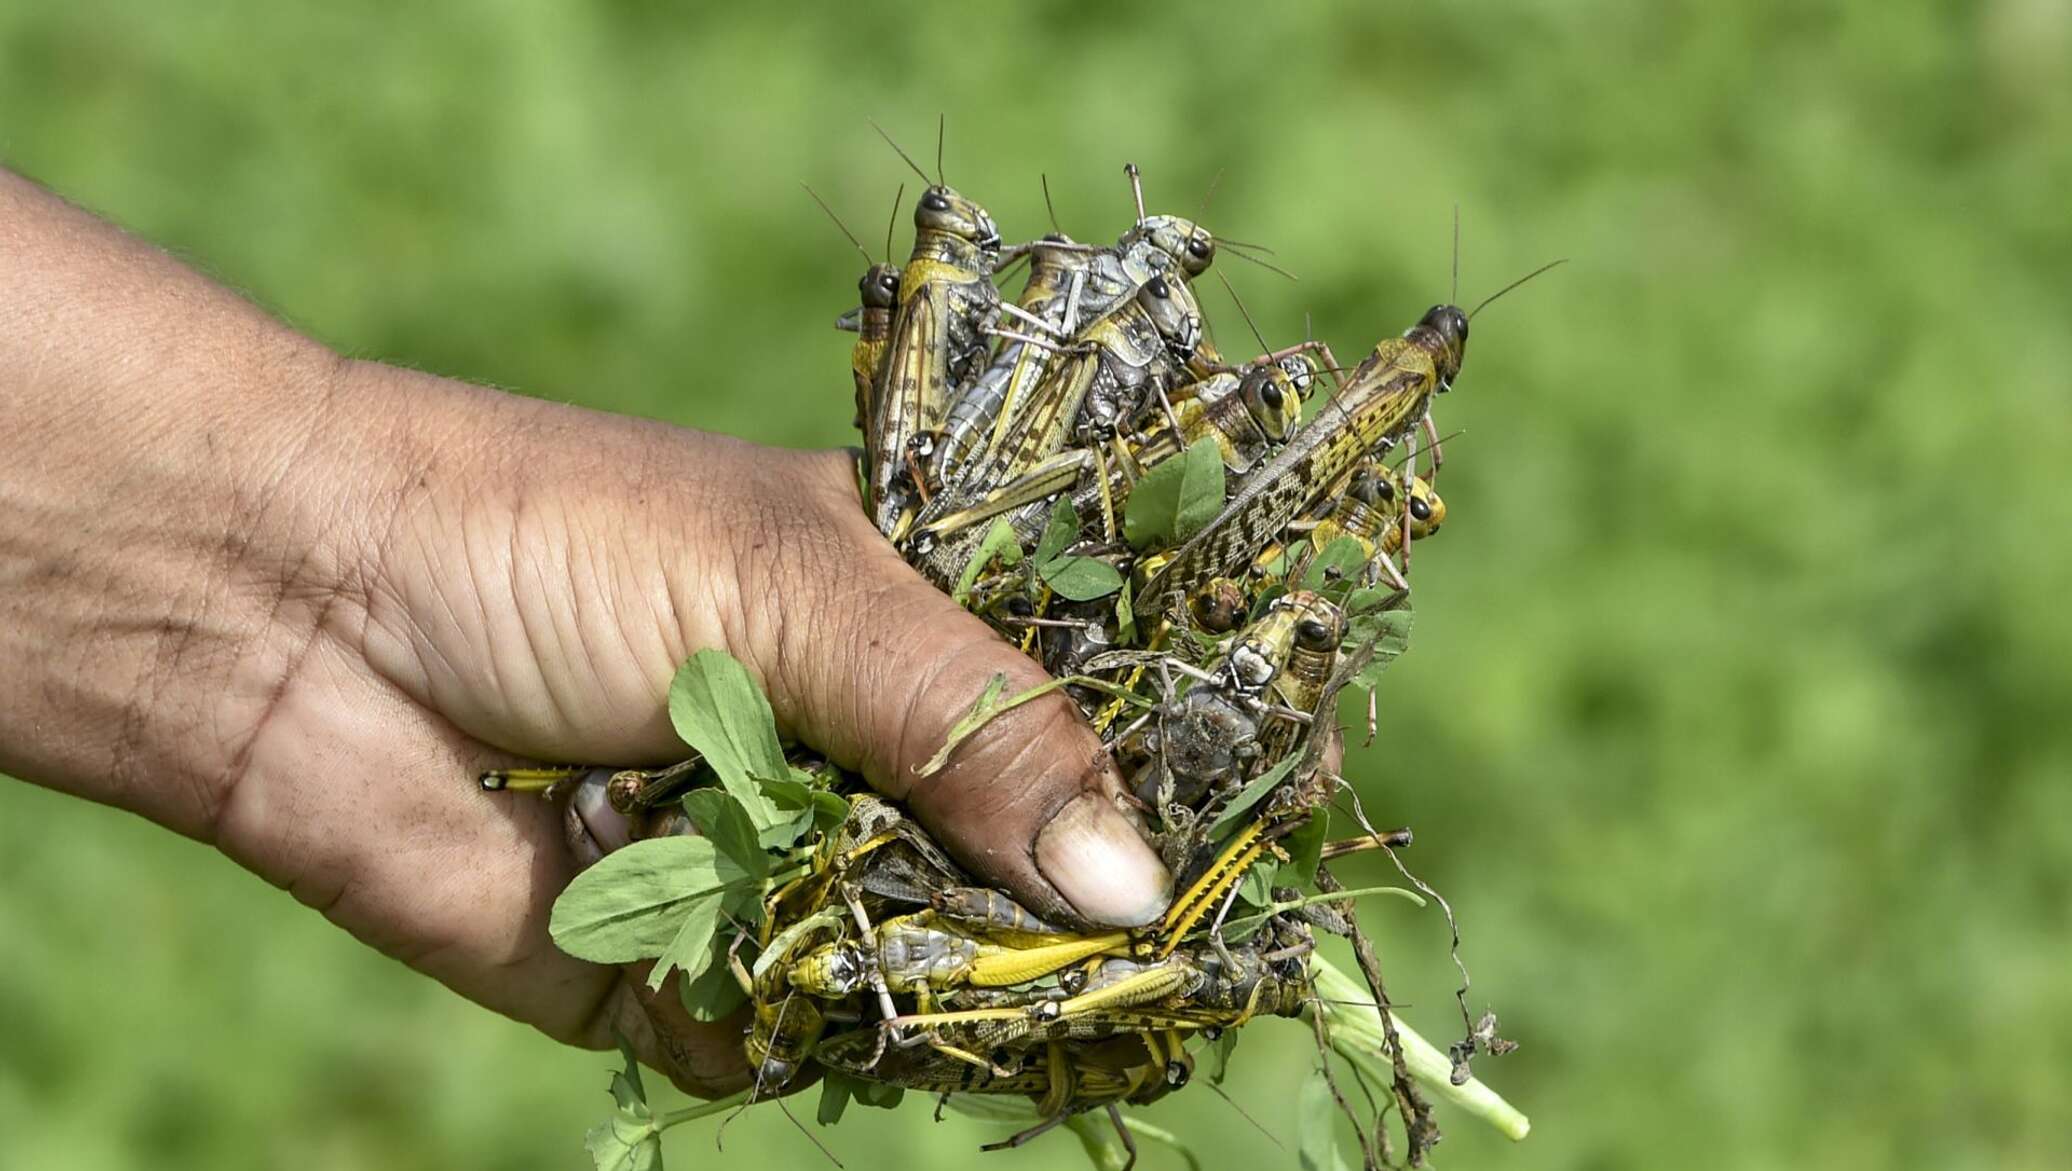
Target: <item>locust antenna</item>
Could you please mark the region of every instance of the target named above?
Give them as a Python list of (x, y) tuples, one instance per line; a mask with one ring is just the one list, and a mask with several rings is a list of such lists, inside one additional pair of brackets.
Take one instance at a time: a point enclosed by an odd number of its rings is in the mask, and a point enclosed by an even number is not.
[(885, 254), (887, 264), (891, 262), (893, 255), (892, 250), (894, 234), (898, 220), (900, 208), (903, 202), (904, 184), (902, 183), (897, 190), (886, 232)]
[(1278, 1149), (1285, 1151), (1285, 1147), (1276, 1136), (1248, 1112), (1226, 1091), (1212, 1080), (1203, 1082), (1221, 1098), (1246, 1121)]
[(1261, 353), (1270, 353), (1273, 347), (1268, 343), (1233, 286), (1225, 274), (1218, 270), (1216, 275), (1226, 289), (1261, 348)]
[(1064, 235), (1059, 225), (1047, 180), (1047, 174), (1040, 174), (1040, 181), (1047, 211), (1051, 225), (1057, 234)]
[(1141, 176), (1138, 166), (1133, 162), (1126, 162), (1124, 170), (1131, 184), (1138, 223), (1143, 222), (1146, 217), (1144, 201), (1141, 188)]
[(1230, 239), (1219, 234), (1217, 238), (1218, 245), (1226, 245), (1238, 249), (1253, 251), (1268, 255), (1278, 255), (1273, 249), (1265, 245)]
[(826, 202), (808, 184), (801, 182), (801, 186), (866, 260), (867, 265), (877, 263)]
[(877, 132), (922, 180), (924, 184), (932, 182), (928, 176), (881, 126), (873, 120), (869, 122)]
[(844, 1164), (829, 1148), (826, 1144), (803, 1125), (781, 1098), (774, 1100), (779, 1109), (799, 1132), (803, 1135), (838, 1169), (844, 1168)]
[(936, 161), (937, 165), (937, 180), (939, 185), (947, 186), (944, 176), (943, 160), (946, 123), (946, 115), (939, 112), (938, 121), (938, 136)]
[(1268, 270), (1291, 281), (1300, 280), (1295, 274), (1270, 262), (1231, 248), (1230, 255)]
[(1513, 282), (1486, 298), (1467, 315), (1470, 320), (1484, 308), (1502, 296), (1544, 273), (1567, 262), (1567, 258), (1561, 258), (1544, 265)]
[(1205, 218), (1225, 172), (1223, 168), (1219, 168), (1212, 178), (1211, 182), (1208, 187), (1201, 205), (1199, 216)]

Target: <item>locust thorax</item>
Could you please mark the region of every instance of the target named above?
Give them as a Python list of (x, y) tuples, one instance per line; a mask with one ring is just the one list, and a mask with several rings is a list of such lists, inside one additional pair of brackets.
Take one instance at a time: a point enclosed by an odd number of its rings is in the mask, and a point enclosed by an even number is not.
[[(1038, 293), (1045, 301), (1068, 294), (1073, 273), (1088, 267), (1088, 253), (1063, 234), (1052, 233), (1033, 245), (1029, 253), (1029, 272), (1022, 299), (1025, 305)], [(1049, 247), (1045, 245), (1063, 245), (1067, 247)]]
[(914, 216), (915, 233), (914, 254), (916, 259), (929, 257), (971, 269), (988, 268), (1000, 249), (1001, 239), (996, 225), (984, 208), (944, 184), (925, 188), (917, 204)]
[(1404, 336), (1407, 341), (1429, 353), (1434, 364), (1438, 391), (1444, 392), (1450, 389), (1463, 364), (1469, 328), (1467, 315), (1456, 306), (1444, 304), (1432, 307)]

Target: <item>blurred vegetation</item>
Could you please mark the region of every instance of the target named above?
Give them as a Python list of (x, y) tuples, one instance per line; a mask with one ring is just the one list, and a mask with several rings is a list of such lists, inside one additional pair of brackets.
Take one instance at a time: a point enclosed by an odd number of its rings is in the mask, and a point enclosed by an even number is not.
[[(1191, 213), (1219, 171), (1211, 227), (1274, 246), (1301, 283), (1222, 262), (1276, 340), (1316, 332), (1353, 355), (1448, 295), (1452, 207), (1464, 221), (1460, 296), (1469, 302), (1554, 255), (1574, 260), (1481, 318), (1459, 389), (1446, 400), (1448, 531), (1419, 549), (1418, 639), (1386, 689), (1382, 741), (1350, 762), (1378, 822), (1417, 828), (1411, 859), (1460, 909), (1475, 991), (1525, 1048), (1478, 1070), (1536, 1120), (1522, 1147), (1455, 1119), (1441, 1161), (1450, 1167), (2061, 1167), (2072, 1163), (2072, 732), (2072, 617), (2067, 617), (2072, 272), (2072, 12), (2063, 0), (1669, 6), (1599, 2), (1317, 6), (938, 5), (899, 17), (759, 5), (697, 13), (675, 4), (106, 4), (0, 7), (0, 159), (180, 254), (346, 352), (792, 446), (848, 442), (847, 340), (828, 326), (851, 301), (859, 260), (797, 188), (809, 180), (870, 240), (907, 172), (866, 126), (874, 116), (920, 152), (947, 111), (949, 178), (990, 205), (1011, 238), (1045, 230), (1038, 174), (1047, 171), (1067, 230), (1106, 239), (1129, 217), (1121, 162), (1141, 162), (1154, 205)], [(603, 1113), (607, 1057), (561, 1049), (386, 962), (209, 852), (111, 812), (6, 783), (0, 802), (0, 1167), (520, 1167), (581, 1165), (580, 1132)], [(832, 1138), (851, 1166), (964, 1167), (995, 1129), (913, 1108), (852, 1112)], [(1430, 1036), (1453, 1031), (1443, 919), (1379, 903), (1394, 991)], [(759, 1109), (726, 1129), (688, 1125), (668, 1145), (681, 1166), (813, 1165), (818, 1158), (777, 1113)], [(1311, 1050), (1298, 1027), (1249, 1030), (1233, 1093), (1277, 1133)], [(1228, 1165), (1293, 1163), (1207, 1091), (1150, 1110)], [(1061, 1136), (980, 1163), (1003, 1170), (1078, 1164)], [(1243, 329), (1214, 281), (1203, 292), (1228, 345)]]

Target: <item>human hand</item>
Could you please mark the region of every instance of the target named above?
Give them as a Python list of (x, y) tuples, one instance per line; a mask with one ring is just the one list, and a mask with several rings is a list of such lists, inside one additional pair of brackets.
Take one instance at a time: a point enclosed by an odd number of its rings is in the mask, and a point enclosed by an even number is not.
[[(64, 587), (7, 593), (0, 611), (0, 769), (138, 811), (210, 842), (363, 939), (475, 1000), (572, 1043), (602, 1048), (617, 1028), (688, 1092), (717, 1095), (743, 1083), (739, 1028), (689, 1022), (671, 988), (650, 999), (641, 980), (559, 954), (545, 932), (550, 903), (575, 870), (555, 807), (474, 787), (479, 770), (528, 761), (654, 764), (684, 755), (665, 715), (665, 690), (675, 666), (694, 649), (724, 647), (761, 680), (782, 729), (901, 798), (965, 866), (1042, 912), (1134, 926), (1163, 909), (1171, 879), (1119, 810), (1120, 781), (1068, 699), (1056, 694), (1002, 715), (925, 781), (914, 774), (996, 673), (1015, 691), (1042, 681), (1041, 669), (909, 570), (864, 517), (845, 455), (789, 452), (528, 399), (371, 364), (341, 362), (169, 261), (0, 174), (0, 240), (11, 260), (0, 297), (45, 327), (0, 339), (0, 384), (22, 408), (0, 465), (9, 517), (0, 570), (27, 575), (61, 567)], [(592, 838), (621, 832), (590, 807)]]

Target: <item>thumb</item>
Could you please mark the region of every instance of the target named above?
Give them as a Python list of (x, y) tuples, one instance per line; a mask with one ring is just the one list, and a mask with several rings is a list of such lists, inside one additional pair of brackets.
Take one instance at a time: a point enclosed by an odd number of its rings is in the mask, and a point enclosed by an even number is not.
[(1157, 918), (1171, 898), (1171, 876), (1124, 811), (1122, 780), (1093, 730), (1067, 695), (1056, 691), (996, 716), (959, 746), (942, 769), (922, 777), (918, 768), (938, 751), (995, 676), (1005, 676), (1004, 695), (1013, 696), (1047, 681), (1041, 667), (913, 571), (879, 535), (859, 506), (850, 457), (833, 452), (801, 457), (808, 472), (787, 485), (817, 531), (808, 539), (769, 542), (762, 551), (814, 564), (782, 567), (773, 576), (791, 586), (764, 604), (751, 604), (758, 636), (743, 640), (782, 727), (903, 802), (961, 864), (987, 882), (1003, 887), (1040, 915), (1070, 914), (1110, 926), (1141, 926)]

